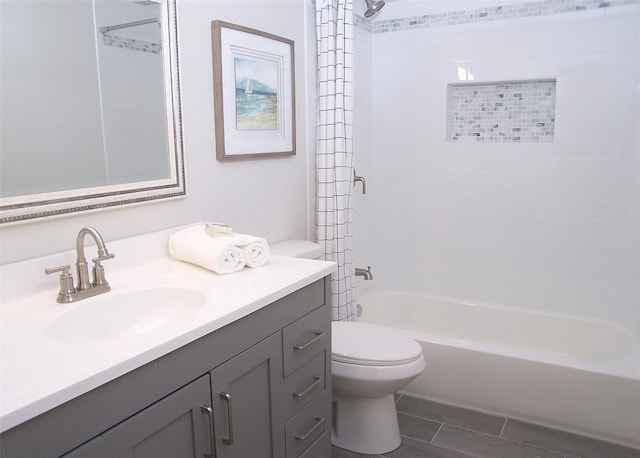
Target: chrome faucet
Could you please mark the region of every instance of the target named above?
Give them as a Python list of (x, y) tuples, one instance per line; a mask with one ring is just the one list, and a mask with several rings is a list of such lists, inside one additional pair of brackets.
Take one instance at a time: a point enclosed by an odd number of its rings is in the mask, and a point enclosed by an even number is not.
[(361, 276), (366, 280), (372, 280), (373, 276), (371, 270), (371, 266), (367, 266), (369, 267), (367, 269), (359, 268), (355, 268), (355, 275), (356, 277)]
[[(55, 272), (61, 272), (60, 279), (60, 292), (59, 290), (57, 301), (61, 303), (68, 303), (77, 301), (110, 291), (111, 288), (105, 277), (104, 268), (101, 263), (102, 261), (114, 258), (116, 256), (109, 252), (106, 247), (103, 239), (99, 232), (93, 227), (84, 227), (78, 232), (76, 243), (77, 258), (76, 263), (76, 270), (78, 279), (76, 287), (73, 284), (73, 278), (69, 271), (71, 267), (68, 265), (45, 269), (45, 274), (51, 274)], [(84, 240), (86, 235), (90, 235), (94, 240), (98, 250), (98, 254), (97, 258), (93, 258), (92, 277), (92, 282), (89, 281), (88, 263), (85, 257), (84, 246)]]

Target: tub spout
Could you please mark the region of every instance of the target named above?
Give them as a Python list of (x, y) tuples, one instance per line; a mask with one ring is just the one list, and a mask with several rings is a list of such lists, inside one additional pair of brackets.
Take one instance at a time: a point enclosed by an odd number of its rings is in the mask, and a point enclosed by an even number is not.
[(360, 276), (364, 278), (364, 280), (372, 280), (373, 276), (371, 270), (371, 266), (367, 266), (369, 267), (366, 269), (360, 268), (356, 268), (355, 271), (355, 275), (356, 277)]

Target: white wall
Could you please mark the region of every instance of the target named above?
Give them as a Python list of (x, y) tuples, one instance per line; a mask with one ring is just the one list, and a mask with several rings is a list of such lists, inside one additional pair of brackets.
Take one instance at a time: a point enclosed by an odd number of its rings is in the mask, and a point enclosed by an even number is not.
[[(357, 56), (356, 87), (368, 84), (361, 81), (371, 77), (370, 100), (356, 106), (356, 166), (370, 162), (369, 193), (361, 202), (363, 216), (356, 222), (357, 264), (372, 264), (376, 286), (404, 290), (414, 290), (523, 307), (635, 319), (640, 319), (640, 137), (640, 8), (638, 4), (582, 12), (373, 34), (370, 70), (365, 56)], [(446, 141), (446, 84), (457, 82), (457, 68), (463, 60), (478, 81), (498, 81), (557, 77), (556, 140), (551, 143), (502, 143), (454, 144)], [(377, 20), (424, 14), (425, 7), (439, 2), (389, 2)], [(361, 136), (368, 136), (372, 153), (361, 152)], [(402, 15), (394, 16), (395, 5), (403, 5)], [(372, 114), (369, 126), (361, 110)]]
[[(181, 74), (186, 172), (187, 198), (161, 202), (17, 225), (0, 227), (0, 262), (5, 263), (74, 248), (77, 231), (85, 225), (92, 225), (101, 231), (106, 241), (201, 220), (225, 221), (239, 231), (263, 236), (272, 242), (288, 238), (306, 238), (311, 232), (312, 211), (309, 190), (311, 152), (308, 132), (314, 129), (315, 76), (309, 74), (309, 59), (315, 60), (315, 43), (309, 43), (308, 27), (313, 26), (311, 4), (303, 0), (256, 0), (250, 1), (178, 0)], [(297, 154), (295, 157), (233, 163), (216, 162), (214, 129), (210, 23), (216, 18), (258, 29), (295, 40), (296, 78)]]

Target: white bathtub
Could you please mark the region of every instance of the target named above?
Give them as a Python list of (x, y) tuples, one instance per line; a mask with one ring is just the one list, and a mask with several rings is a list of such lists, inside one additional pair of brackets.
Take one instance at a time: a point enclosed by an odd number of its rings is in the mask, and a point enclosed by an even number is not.
[(413, 293), (400, 293), (388, 291), (368, 291), (360, 295), (358, 302), (363, 310), (360, 320), (402, 329), (422, 344), (427, 364), (426, 371), (405, 389), (406, 393), (451, 404), (463, 406), (550, 426), (640, 448), (640, 328), (637, 323), (618, 323), (590, 317), (548, 314)]

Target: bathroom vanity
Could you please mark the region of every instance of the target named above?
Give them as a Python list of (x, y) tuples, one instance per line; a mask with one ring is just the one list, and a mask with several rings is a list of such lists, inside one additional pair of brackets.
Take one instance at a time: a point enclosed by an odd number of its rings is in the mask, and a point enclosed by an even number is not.
[[(126, 281), (133, 278), (146, 284), (156, 281), (164, 291), (199, 291), (207, 300), (183, 316), (171, 310), (173, 324), (153, 326), (145, 322), (146, 329), (119, 329), (115, 334), (74, 332), (72, 327), (55, 327), (78, 309), (92, 305), (93, 298), (73, 304), (56, 304), (54, 288), (47, 291), (48, 299), (30, 297), (28, 305), (21, 298), (2, 304), (2, 379), (0, 455), (4, 456), (37, 457), (193, 456), (240, 457), (330, 457), (331, 394), (329, 274), (334, 270), (334, 263), (272, 256), (265, 266), (223, 276), (162, 256), (138, 266), (126, 253), (127, 247), (136, 246), (139, 253), (150, 255), (138, 236), (132, 246), (128, 240), (109, 243), (112, 252), (125, 258), (111, 276), (112, 291), (104, 295), (128, 300)], [(51, 258), (12, 266), (17, 271), (3, 271), (3, 282), (13, 275), (52, 262)], [(167, 231), (150, 236), (164, 254)], [(100, 317), (104, 328), (114, 325), (107, 319)], [(12, 333), (9, 321), (23, 329)], [(70, 328), (68, 340), (60, 333)], [(150, 315), (168, 312), (149, 311)], [(162, 323), (162, 316), (153, 320)]]

